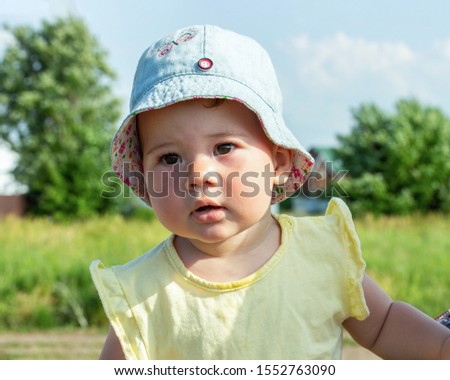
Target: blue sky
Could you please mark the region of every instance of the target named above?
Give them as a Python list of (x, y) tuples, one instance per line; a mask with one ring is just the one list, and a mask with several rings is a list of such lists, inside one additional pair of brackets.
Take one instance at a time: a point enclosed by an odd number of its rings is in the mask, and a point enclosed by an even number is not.
[[(387, 110), (392, 110), (394, 103), (401, 98), (414, 96), (424, 103), (438, 107), (450, 116), (450, 2), (445, 0), (377, 0), (314, 0), (228, 0), (224, 1), (140, 0), (115, 1), (97, 0), (2, 0), (0, 11), (0, 23), (39, 25), (42, 19), (50, 19), (72, 13), (84, 19), (91, 31), (109, 53), (109, 62), (118, 75), (114, 90), (123, 100), (125, 113), (137, 60), (144, 49), (155, 40), (176, 29), (195, 24), (214, 24), (253, 37), (267, 49), (273, 60), (284, 96), (284, 111), (286, 122), (305, 147), (336, 145), (336, 135), (349, 133), (352, 123), (350, 110), (365, 102), (373, 102)], [(0, 151), (0, 193), (15, 191), (6, 173), (12, 165), (14, 159), (3, 147)], [(12, 37), (0, 31), (0, 56)]]

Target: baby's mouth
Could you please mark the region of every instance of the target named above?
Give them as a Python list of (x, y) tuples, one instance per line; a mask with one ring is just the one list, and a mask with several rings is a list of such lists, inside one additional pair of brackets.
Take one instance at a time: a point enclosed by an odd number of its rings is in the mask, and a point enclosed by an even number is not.
[(198, 212), (208, 211), (216, 209), (222, 209), (222, 207), (221, 206), (207, 205), (206, 206), (202, 206), (196, 209), (195, 211)]
[(225, 208), (221, 206), (215, 205), (201, 205), (194, 210), (191, 214), (195, 220), (200, 223), (213, 223), (217, 222), (221, 220), (225, 217)]

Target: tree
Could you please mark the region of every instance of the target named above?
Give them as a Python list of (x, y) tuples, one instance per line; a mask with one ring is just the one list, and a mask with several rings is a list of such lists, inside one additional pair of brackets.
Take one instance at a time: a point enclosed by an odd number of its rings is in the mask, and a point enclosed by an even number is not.
[(16, 180), (28, 188), (27, 198), (31, 213), (61, 217), (84, 216), (105, 211), (114, 206), (113, 201), (99, 197), (103, 187), (101, 179), (103, 173), (110, 170), (108, 150), (115, 124), (119, 115), (119, 100), (112, 95), (111, 85), (115, 75), (106, 63), (106, 53), (88, 30), (84, 22), (77, 18), (71, 17), (52, 22), (44, 21), (38, 30), (27, 26), (5, 27), (14, 37), (15, 42), (7, 48), (0, 64), (0, 136), (19, 157), (17, 164), (13, 172)]
[(387, 114), (372, 104), (363, 105), (352, 112), (355, 124), (349, 136), (339, 136), (340, 147), (335, 150), (336, 157), (341, 160), (345, 169), (349, 170), (349, 178), (346, 182), (346, 189), (351, 197), (350, 201), (357, 212), (369, 211), (379, 213), (408, 213), (414, 211), (445, 210), (450, 212), (450, 119), (439, 109), (422, 105), (415, 99), (398, 100), (393, 114)]

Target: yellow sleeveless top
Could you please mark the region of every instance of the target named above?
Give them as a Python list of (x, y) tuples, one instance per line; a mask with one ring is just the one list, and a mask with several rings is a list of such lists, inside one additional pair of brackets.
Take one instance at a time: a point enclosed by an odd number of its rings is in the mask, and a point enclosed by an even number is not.
[(267, 263), (250, 276), (237, 281), (224, 283), (210, 282), (198, 277), (185, 268), (174, 249), (172, 236), (142, 256), (124, 265), (105, 268), (99, 260), (91, 263), (91, 273), (106, 313), (128, 359), (341, 359), (342, 322), (349, 317), (366, 318), (368, 313), (361, 284), (365, 265), (361, 256), (360, 245), (349, 210), (341, 199), (331, 199), (325, 216), (296, 218), (285, 215), (276, 217), (281, 226), (282, 238), (280, 247)]

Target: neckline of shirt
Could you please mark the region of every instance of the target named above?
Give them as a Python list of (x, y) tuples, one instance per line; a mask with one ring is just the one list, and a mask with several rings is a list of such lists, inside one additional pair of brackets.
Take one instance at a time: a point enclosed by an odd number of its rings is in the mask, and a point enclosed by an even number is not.
[(186, 281), (194, 285), (203, 289), (215, 292), (228, 292), (237, 290), (251, 285), (258, 281), (268, 274), (279, 262), (285, 254), (288, 239), (293, 222), (289, 216), (285, 215), (276, 215), (275, 218), (281, 226), (281, 242), (279, 247), (270, 259), (261, 267), (251, 274), (241, 279), (227, 282), (214, 282), (206, 280), (196, 275), (187, 269), (178, 255), (173, 243), (174, 239), (174, 235), (171, 235), (169, 239), (166, 240), (165, 249), (167, 257), (174, 268)]

